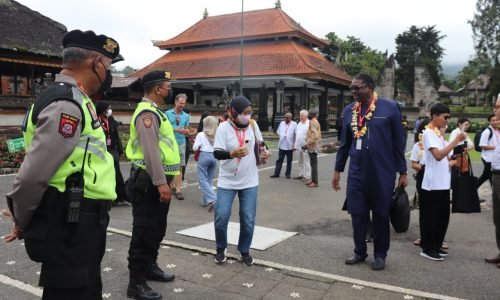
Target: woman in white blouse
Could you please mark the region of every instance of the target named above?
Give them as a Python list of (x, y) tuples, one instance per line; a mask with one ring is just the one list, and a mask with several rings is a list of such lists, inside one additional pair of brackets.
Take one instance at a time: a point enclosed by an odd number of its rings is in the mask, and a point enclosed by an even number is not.
[(194, 143), (193, 148), (194, 151), (200, 151), (197, 167), (197, 172), (199, 185), (203, 195), (200, 203), (205, 207), (208, 206), (211, 212), (214, 203), (216, 199), (216, 195), (212, 188), (213, 179), (217, 165), (217, 161), (213, 155), (214, 149), (214, 140), (216, 131), (218, 126), (215, 118), (211, 116), (208, 116), (203, 119), (203, 131), (199, 132)]

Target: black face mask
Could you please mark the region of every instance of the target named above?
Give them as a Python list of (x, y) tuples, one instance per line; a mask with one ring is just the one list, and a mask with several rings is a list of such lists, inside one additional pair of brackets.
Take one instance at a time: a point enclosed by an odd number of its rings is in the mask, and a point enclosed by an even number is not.
[(171, 103), (172, 101), (173, 90), (171, 88), (169, 89), (168, 90), (168, 95), (163, 98), (164, 103), (167, 105)]
[(110, 70), (107, 70), (106, 72), (106, 76), (103, 82), (101, 82), (101, 85), (98, 91), (99, 94), (103, 94), (110, 90), (112, 83), (112, 75)]

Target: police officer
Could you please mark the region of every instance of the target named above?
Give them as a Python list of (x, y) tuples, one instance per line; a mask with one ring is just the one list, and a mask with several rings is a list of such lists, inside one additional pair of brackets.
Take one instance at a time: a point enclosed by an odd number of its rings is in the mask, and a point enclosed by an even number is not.
[(23, 127), (27, 154), (15, 179), (13, 189), (6, 197), (15, 225), (13, 232), (8, 236), (8, 241), (24, 237), (26, 250), (31, 260), (42, 263), (39, 285), (44, 287), (43, 299), (102, 299), (102, 283), (100, 273), (100, 265), (104, 252), (110, 203), (116, 198), (113, 158), (106, 150), (106, 140), (95, 111), (94, 104), (89, 96), (102, 92), (110, 88), (112, 79), (109, 69), (114, 60), (119, 58), (119, 46), (115, 39), (89, 31), (73, 30), (63, 37), (63, 66), (54, 83), (40, 94), (26, 116)]
[(130, 280), (127, 292), (127, 296), (137, 299), (159, 299), (163, 297), (147, 285), (146, 280), (165, 282), (174, 280), (175, 275), (161, 270), (157, 263), (158, 250), (161, 242), (166, 233), (167, 219), (171, 197), (171, 191), (169, 185), (175, 175), (179, 175), (180, 161), (179, 151), (172, 127), (165, 115), (158, 107), (168, 99), (170, 84), (170, 73), (163, 71), (153, 71), (144, 75), (142, 82), (145, 95), (134, 112), (130, 126), (130, 138), (126, 148), (126, 154), (132, 163), (131, 173), (127, 185), (127, 191), (132, 202), (133, 214), (133, 229), (128, 258), (129, 262)]

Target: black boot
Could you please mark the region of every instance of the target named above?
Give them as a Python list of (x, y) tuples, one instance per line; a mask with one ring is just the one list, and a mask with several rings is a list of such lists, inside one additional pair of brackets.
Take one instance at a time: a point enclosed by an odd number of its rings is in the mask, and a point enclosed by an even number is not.
[(175, 278), (175, 274), (170, 272), (166, 272), (160, 269), (156, 262), (154, 263), (146, 274), (145, 278), (147, 280), (163, 282), (169, 282), (174, 280)]
[(127, 296), (130, 298), (144, 300), (158, 300), (162, 299), (162, 295), (159, 293), (155, 291), (150, 287), (149, 286), (144, 279), (132, 278), (131, 277), (127, 290)]

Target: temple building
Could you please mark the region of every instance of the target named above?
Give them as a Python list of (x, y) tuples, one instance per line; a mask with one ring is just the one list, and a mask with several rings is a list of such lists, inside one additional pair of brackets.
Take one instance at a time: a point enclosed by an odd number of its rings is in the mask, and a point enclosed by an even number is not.
[(215, 16), (208, 16), (206, 9), (202, 19), (178, 35), (166, 40), (154, 42), (154, 46), (169, 52), (128, 77), (133, 80), (154, 69), (164, 69), (171, 72), (174, 94), (187, 93), (194, 110), (223, 111), (229, 98), (240, 94), (240, 67), (242, 67), (242, 93), (251, 100), (258, 117), (259, 126), (265, 130), (271, 125), (276, 128), (286, 112), (292, 112), (297, 119), (300, 109), (308, 109), (319, 113), (319, 120), (323, 130), (328, 130), (328, 119), (332, 120), (344, 104), (344, 97), (350, 95), (348, 89), (352, 79), (349, 75), (319, 53), (318, 49), (325, 47), (328, 43), (310, 33), (283, 11), (279, 0), (274, 8), (243, 12), (243, 39), (242, 35), (242, 13), (238, 13)]
[(34, 99), (44, 87), (53, 82), (55, 74), (60, 72), (62, 59), (62, 39), (67, 30), (65, 26), (30, 9), (13, 0), (0, 0), (0, 106), (0, 127), (16, 125), (20, 125), (27, 108), (33, 103)]

